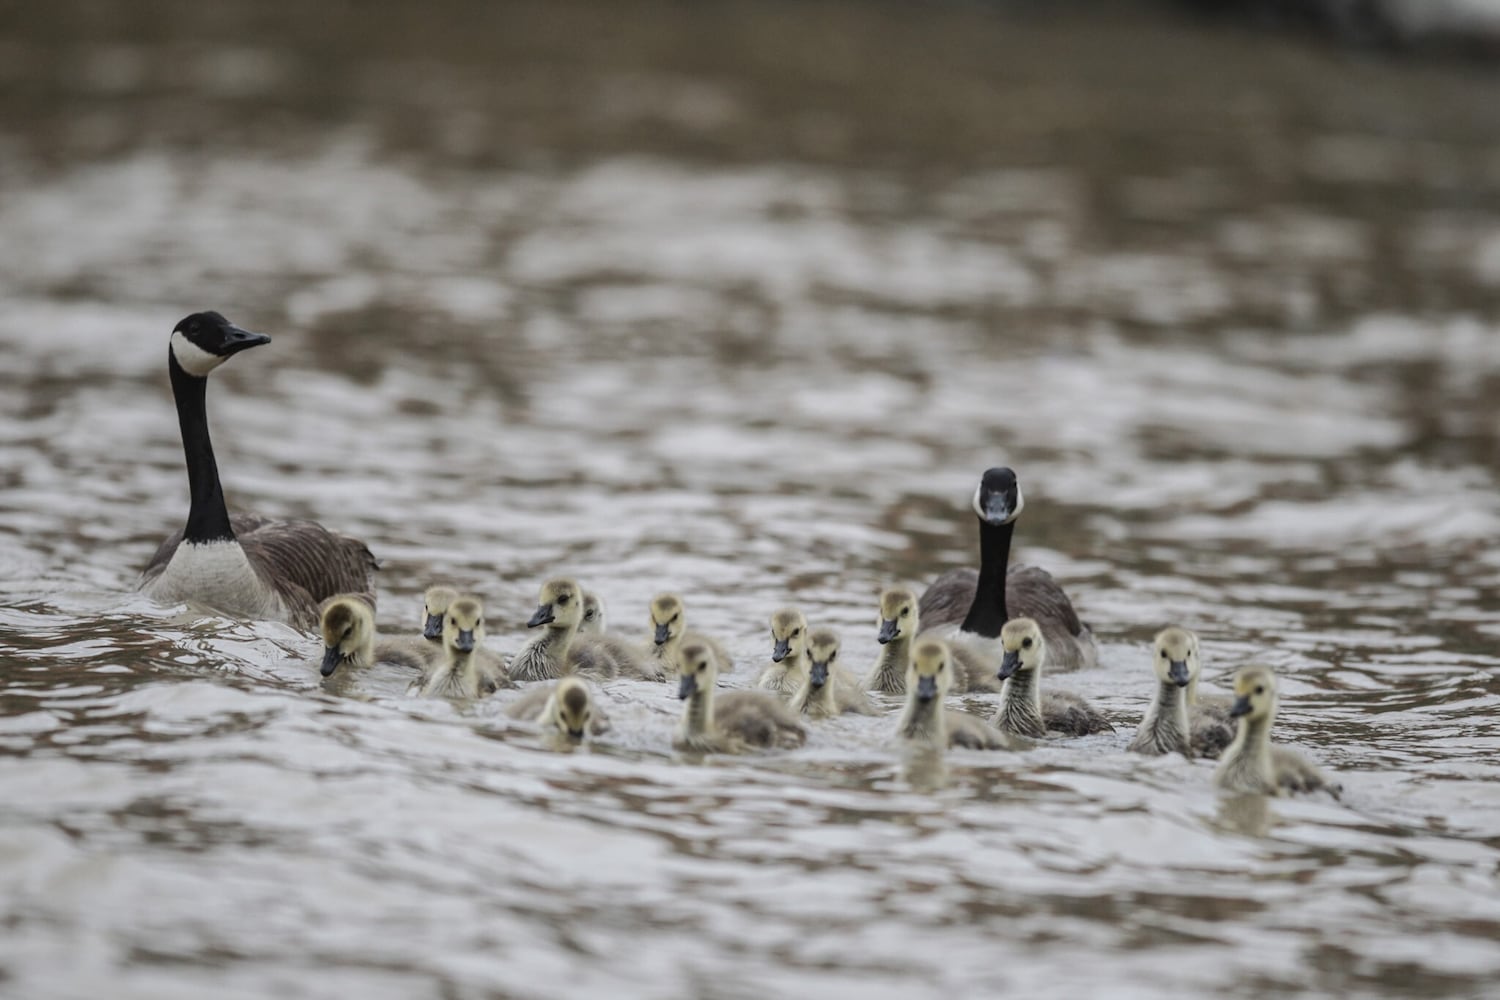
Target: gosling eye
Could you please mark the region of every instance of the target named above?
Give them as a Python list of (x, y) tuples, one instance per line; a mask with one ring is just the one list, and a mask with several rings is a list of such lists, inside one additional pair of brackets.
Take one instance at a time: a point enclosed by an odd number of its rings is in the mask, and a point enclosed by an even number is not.
[(449, 617), (449, 624), (457, 627), (458, 623), (456, 617)]
[(801, 632), (800, 628), (793, 630), (790, 636), (792, 638), (798, 638)]
[(1166, 659), (1170, 659), (1168, 651), (1164, 647), (1161, 651), (1162, 658)]
[(568, 604), (569, 599), (568, 595), (562, 595), (557, 598), (556, 603), (560, 606)]
[(1257, 685), (1255, 689), (1255, 694), (1259, 695), (1264, 693), (1264, 685)]
[(936, 669), (939, 673), (943, 671), (946, 665), (945, 663), (941, 662), (937, 665)]
[(1029, 637), (1023, 639), (1022, 644), (1021, 644), (1023, 648), (1031, 648), (1033, 644), (1033, 640)]
[(831, 663), (837, 658), (837, 652), (836, 650), (829, 653), (827, 659), (828, 662)]
[(900, 613), (901, 618), (908, 617), (910, 613), (910, 608), (903, 608)]
[(707, 665), (706, 661), (704, 661), (699, 663), (696, 669), (700, 673), (705, 671)]

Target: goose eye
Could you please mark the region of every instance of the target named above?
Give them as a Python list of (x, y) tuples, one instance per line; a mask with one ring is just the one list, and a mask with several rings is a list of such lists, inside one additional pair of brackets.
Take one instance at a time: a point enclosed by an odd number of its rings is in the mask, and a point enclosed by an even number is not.
[(1023, 648), (1031, 648), (1033, 644), (1032, 638), (1028, 637), (1024, 639), (1021, 644)]

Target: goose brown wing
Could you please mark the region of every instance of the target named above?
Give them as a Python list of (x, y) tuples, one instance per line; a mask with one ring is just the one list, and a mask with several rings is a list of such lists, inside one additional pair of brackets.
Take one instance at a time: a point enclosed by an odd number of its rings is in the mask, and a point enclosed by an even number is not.
[(920, 597), (918, 610), (919, 620), (923, 630), (945, 625), (957, 625), (963, 622), (972, 603), (977, 589), (978, 571), (971, 568), (957, 568), (945, 572), (930, 584)]
[(1006, 591), (1007, 610), (1011, 618), (1030, 617), (1042, 624), (1059, 628), (1071, 636), (1079, 636), (1083, 630), (1083, 624), (1066, 594), (1048, 571), (1034, 566), (1014, 566), (1008, 573)]
[(258, 519), (259, 523), (244, 532), (235, 524), (236, 535), (251, 563), (268, 583), (281, 592), (296, 617), (303, 618), (302, 603), (310, 604), (309, 614), (327, 597), (340, 593), (350, 593), (362, 596), (374, 607), (373, 573), (379, 565), (364, 542), (325, 528), (314, 521)]

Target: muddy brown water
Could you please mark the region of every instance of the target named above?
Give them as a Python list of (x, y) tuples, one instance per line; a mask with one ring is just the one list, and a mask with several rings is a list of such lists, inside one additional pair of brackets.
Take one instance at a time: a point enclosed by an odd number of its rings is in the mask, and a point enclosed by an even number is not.
[[(0, 25), (0, 916), (0, 992), (8, 996), (981, 996), (1493, 996), (1500, 978), (1500, 718), (1496, 461), (1500, 456), (1500, 110), (1493, 77), (1474, 67), (1365, 58), (1169, 21), (965, 5), (195, 5), (12, 7)], [(677, 704), (665, 688), (620, 681), (604, 689), (616, 730), (589, 753), (550, 754), (494, 705), (412, 701), (394, 671), (319, 686), (316, 641), (278, 624), (229, 622), (150, 604), (130, 591), (139, 566), (185, 515), (185, 479), (163, 361), (170, 326), (205, 306), (276, 338), (215, 374), (209, 410), (231, 505), (309, 517), (363, 536), (382, 558), (381, 620), (415, 628), (421, 587), (450, 579), (487, 598), (494, 647), (517, 648), (541, 578), (566, 570), (605, 596), (613, 630), (645, 636), (647, 599), (665, 587), (685, 593), (695, 626), (730, 644), (742, 686), (769, 651), (766, 616), (784, 602), (839, 630), (851, 660), (875, 657), (875, 592), (976, 558), (967, 498), (986, 465), (1013, 464), (1027, 487), (1017, 557), (1053, 570), (1102, 639), (1102, 666), (1061, 680), (1114, 718), (1119, 732), (1013, 754), (952, 753), (941, 766), (906, 760), (888, 744), (894, 716), (819, 724), (801, 752), (691, 764), (669, 752)], [(1123, 751), (1152, 689), (1147, 642), (1168, 621), (1202, 633), (1211, 688), (1244, 662), (1269, 662), (1282, 676), (1280, 732), (1338, 775), (1344, 800), (1232, 801), (1214, 794), (1210, 766)]]

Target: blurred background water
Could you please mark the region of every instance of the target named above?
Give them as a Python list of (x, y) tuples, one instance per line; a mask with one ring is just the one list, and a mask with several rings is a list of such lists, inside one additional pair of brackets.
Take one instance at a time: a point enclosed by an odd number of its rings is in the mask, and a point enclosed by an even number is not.
[[(1493, 996), (1500, 973), (1500, 715), (1496, 463), (1500, 456), (1500, 101), (1484, 59), (1381, 53), (1193, 14), (1192, 6), (772, 3), (141, 3), (8, 4), (0, 15), (0, 409), (0, 993), (13, 997), (664, 996)], [(209, 620), (132, 594), (139, 567), (187, 509), (180, 446), (163, 361), (171, 326), (203, 307), (276, 338), (215, 375), (209, 411), (231, 506), (321, 521), (365, 538), (381, 558), (381, 620), (414, 629), (423, 585), (450, 579), (486, 597), (494, 647), (518, 648), (541, 579), (568, 571), (605, 596), (613, 630), (645, 636), (647, 599), (669, 587), (738, 655), (738, 686), (768, 654), (767, 615), (789, 601), (842, 633), (848, 658), (873, 659), (877, 589), (975, 561), (971, 489), (985, 466), (1013, 464), (1027, 488), (1017, 556), (1053, 570), (1103, 641), (1101, 668), (1058, 681), (1095, 699), (1119, 731), (1017, 754), (952, 753), (943, 769), (913, 771), (887, 743), (894, 718), (827, 722), (798, 753), (689, 765), (669, 753), (676, 699), (641, 682), (606, 686), (616, 731), (592, 752), (550, 755), (494, 706), (409, 701), (394, 672), (318, 684), (318, 642), (283, 625)], [(1147, 643), (1169, 621), (1202, 633), (1211, 687), (1252, 659), (1281, 672), (1281, 733), (1338, 773), (1345, 800), (1235, 804), (1214, 795), (1210, 765), (1123, 752), (1152, 690)]]

